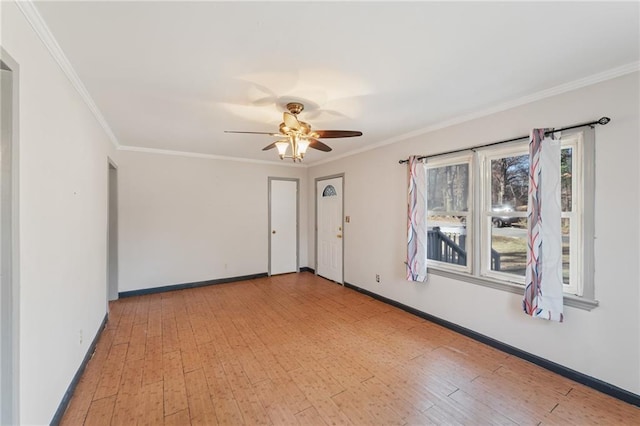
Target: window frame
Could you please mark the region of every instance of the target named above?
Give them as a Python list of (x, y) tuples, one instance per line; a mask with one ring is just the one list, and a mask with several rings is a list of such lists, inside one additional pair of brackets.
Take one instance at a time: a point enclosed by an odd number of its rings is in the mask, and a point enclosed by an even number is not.
[[(427, 167), (439, 167), (464, 163), (460, 159), (469, 158), (469, 194), (467, 218), (467, 268), (427, 259), (429, 273), (510, 292), (522, 295), (524, 290), (524, 279), (513, 279), (516, 275), (490, 271), (491, 235), (491, 212), (490, 175), (490, 158), (501, 158), (498, 153), (528, 154), (528, 140), (511, 142), (501, 145), (469, 150), (468, 154), (446, 155), (428, 158)], [(572, 212), (562, 212), (562, 218), (569, 218), (571, 228), (570, 235), (570, 275), (572, 282), (564, 287), (563, 295), (565, 305), (587, 310), (597, 307), (599, 303), (595, 298), (594, 278), (595, 202), (595, 130), (593, 126), (587, 126), (555, 134), (562, 139), (561, 149), (572, 148)], [(517, 217), (526, 217), (526, 212), (514, 212), (505, 215)], [(427, 216), (433, 212), (428, 210)]]

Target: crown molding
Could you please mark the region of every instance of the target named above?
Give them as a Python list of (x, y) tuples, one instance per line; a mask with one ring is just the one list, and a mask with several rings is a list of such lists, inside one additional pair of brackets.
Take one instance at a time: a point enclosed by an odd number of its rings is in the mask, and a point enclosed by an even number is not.
[(31, 0), (24, 0), (14, 2), (18, 7), (59, 66), (71, 83), (105, 132), (107, 136), (116, 149), (120, 146), (117, 138), (74, 69), (34, 4)]
[(612, 79), (631, 73), (640, 71), (640, 61), (636, 61), (631, 63), (563, 84), (506, 102), (500, 103), (472, 113), (459, 116), (439, 122), (424, 128), (401, 134), (372, 145), (327, 159), (309, 163), (310, 167), (321, 165), (379, 148), (442, 129), (507, 110), (581, 88)]
[(164, 155), (176, 156), (214, 160), (232, 161), (283, 167), (308, 168), (310, 165), (299, 163), (281, 162), (236, 157), (224, 156), (191, 152), (180, 151), (159, 149), (134, 146), (128, 146), (120, 145), (118, 148), (119, 151), (125, 151), (146, 153)]

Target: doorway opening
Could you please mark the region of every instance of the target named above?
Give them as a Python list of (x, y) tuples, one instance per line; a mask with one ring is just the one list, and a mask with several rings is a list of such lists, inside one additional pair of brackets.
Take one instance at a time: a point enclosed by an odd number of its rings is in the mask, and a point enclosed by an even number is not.
[(18, 178), (18, 64), (0, 47), (0, 424), (18, 424), (18, 412), (19, 379), (18, 375), (19, 351), (19, 323), (18, 246)]
[[(117, 168), (113, 162), (109, 159), (108, 166), (108, 221), (107, 250), (107, 301), (118, 300), (118, 211), (117, 172)], [(107, 303), (107, 312), (108, 310), (108, 301)]]

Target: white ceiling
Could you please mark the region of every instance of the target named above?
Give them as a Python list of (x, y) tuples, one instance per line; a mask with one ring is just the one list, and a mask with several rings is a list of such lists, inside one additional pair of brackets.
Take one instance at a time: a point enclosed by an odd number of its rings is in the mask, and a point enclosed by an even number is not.
[(361, 130), (363, 137), (323, 140), (335, 149), (330, 154), (311, 150), (304, 162), (313, 163), (392, 141), (397, 137), (619, 67), (639, 61), (639, 2), (494, 3), (376, 2), (75, 2), (36, 2), (36, 6), (54, 36), (121, 145), (279, 162), (275, 151), (262, 152), (261, 148), (274, 140), (270, 136), (225, 134), (223, 130), (276, 131), (287, 101), (300, 100), (307, 106), (300, 117), (316, 129)]

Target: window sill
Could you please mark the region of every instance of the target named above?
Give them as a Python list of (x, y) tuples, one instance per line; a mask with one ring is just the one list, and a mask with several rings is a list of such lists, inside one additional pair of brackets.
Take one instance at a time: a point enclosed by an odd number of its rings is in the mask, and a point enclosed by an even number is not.
[[(486, 278), (482, 278), (462, 273), (459, 273), (437, 269), (430, 267), (427, 273), (466, 282), (516, 294), (523, 295), (523, 287), (519, 285), (499, 281)], [(565, 294), (563, 300), (563, 304), (567, 306), (590, 311), (600, 305), (597, 300), (593, 300), (578, 296)]]

